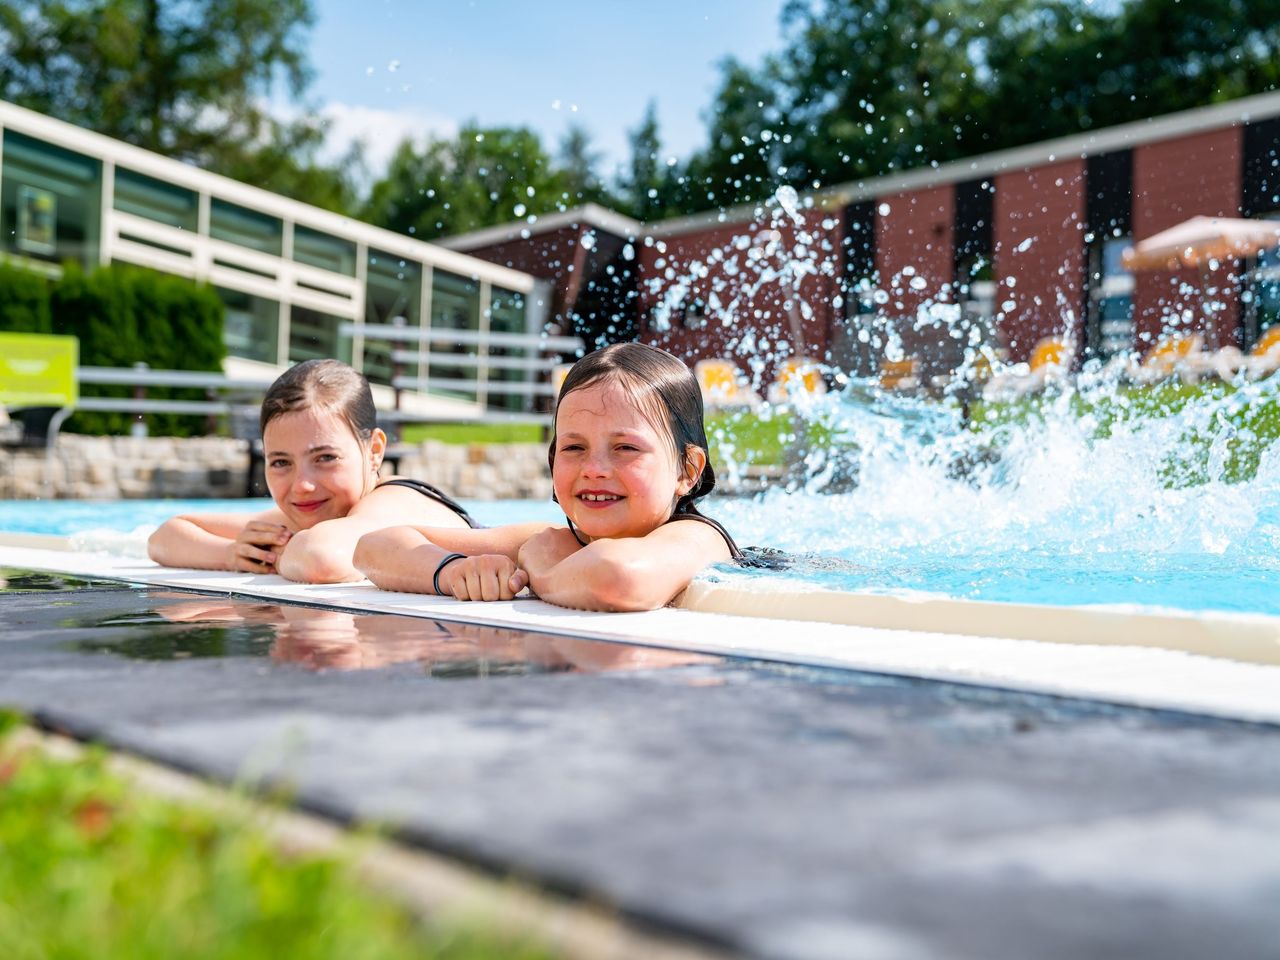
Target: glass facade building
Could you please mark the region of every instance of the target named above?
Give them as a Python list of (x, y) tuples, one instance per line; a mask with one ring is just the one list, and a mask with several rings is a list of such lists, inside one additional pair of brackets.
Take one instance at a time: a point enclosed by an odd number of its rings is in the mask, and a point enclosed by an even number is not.
[[(132, 263), (210, 283), (226, 305), (225, 342), (231, 358), (276, 367), (314, 357), (338, 357), (363, 370), (373, 383), (389, 384), (396, 373), (422, 379), (429, 394), (510, 410), (533, 409), (527, 401), (513, 406), (510, 393), (486, 394), (485, 375), (506, 381), (513, 371), (487, 372), (476, 358), (505, 356), (506, 347), (489, 349), (484, 339), (489, 330), (537, 335), (544, 323), (532, 276), (366, 224), (234, 181), (0, 101), (0, 255), (19, 265), (56, 275), (67, 260), (91, 267), (114, 262)], [(349, 326), (358, 323), (405, 327), (418, 338), (397, 345)], [(432, 331), (459, 331), (463, 343), (432, 343)], [(394, 350), (408, 350), (417, 357), (406, 363), (394, 360)], [(432, 364), (437, 353), (459, 358), (457, 363)], [(515, 378), (535, 379), (528, 369), (514, 372)]]

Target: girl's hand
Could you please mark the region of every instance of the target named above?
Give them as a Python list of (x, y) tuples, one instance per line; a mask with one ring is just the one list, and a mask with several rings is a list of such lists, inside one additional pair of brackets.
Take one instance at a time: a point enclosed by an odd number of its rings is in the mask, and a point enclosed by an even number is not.
[(500, 554), (482, 554), (452, 561), (441, 571), (439, 579), (442, 595), (451, 596), (458, 600), (485, 601), (510, 600), (528, 584), (528, 575), (508, 557)]
[(248, 522), (228, 548), (228, 569), (241, 572), (264, 573), (275, 573), (279, 552), (289, 541), (293, 534), (285, 525), (255, 520)]
[(565, 559), (580, 550), (582, 546), (567, 527), (551, 527), (536, 534), (525, 541), (518, 553), (518, 566), (534, 578), (543, 575)]

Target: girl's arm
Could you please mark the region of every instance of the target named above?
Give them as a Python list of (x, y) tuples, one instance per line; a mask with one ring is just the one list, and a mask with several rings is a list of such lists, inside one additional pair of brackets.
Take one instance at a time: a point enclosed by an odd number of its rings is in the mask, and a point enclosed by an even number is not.
[(258, 515), (228, 514), (183, 515), (172, 518), (161, 525), (148, 539), (148, 556), (157, 563), (167, 566), (263, 573), (274, 573), (279, 553), (292, 535), (284, 524), (284, 517), (278, 510), (272, 509)]
[(717, 530), (708, 524), (690, 520), (665, 524), (644, 537), (598, 540), (580, 547), (569, 531), (560, 529), (548, 531), (529, 540), (518, 556), (519, 566), (528, 572), (530, 588), (542, 599), (563, 606), (596, 611), (635, 611), (656, 609), (671, 602), (705, 566), (730, 559), (729, 547)]
[(488, 529), (415, 527), (401, 526), (377, 530), (360, 538), (354, 553), (354, 566), (383, 590), (435, 594), (432, 580), (440, 562), (451, 553), (463, 553), (466, 559), (452, 561), (441, 571), (439, 579), (441, 594), (463, 600), (509, 600), (525, 586), (527, 579), (517, 567), (516, 556), (522, 544), (532, 536), (546, 529), (546, 523), (529, 523)]
[(466, 522), (449, 508), (414, 491), (401, 487), (382, 487), (369, 493), (355, 504), (347, 516), (324, 521), (295, 534), (279, 558), (278, 572), (288, 579), (305, 583), (329, 583), (359, 580), (363, 576), (352, 561), (358, 540), (367, 533), (413, 520), (439, 528), (454, 526), (466, 530)]

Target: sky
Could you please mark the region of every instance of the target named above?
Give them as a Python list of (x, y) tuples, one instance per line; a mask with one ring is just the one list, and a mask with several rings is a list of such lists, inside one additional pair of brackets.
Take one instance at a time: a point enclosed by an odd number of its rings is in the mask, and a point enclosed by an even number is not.
[(782, 46), (779, 21), (783, 0), (411, 0), (313, 0), (317, 20), (311, 31), (310, 57), (316, 74), (307, 96), (331, 120), (330, 155), (340, 155), (354, 139), (363, 139), (371, 175), (379, 176), (394, 148), (406, 136), (451, 136), (467, 120), (486, 126), (519, 125), (533, 128), (553, 155), (571, 122), (585, 126), (602, 158), (598, 172), (610, 179), (629, 156), (628, 133), (639, 125), (650, 100), (656, 103), (663, 154), (683, 158), (705, 142), (705, 116), (721, 78), (718, 64), (728, 55), (755, 66)]

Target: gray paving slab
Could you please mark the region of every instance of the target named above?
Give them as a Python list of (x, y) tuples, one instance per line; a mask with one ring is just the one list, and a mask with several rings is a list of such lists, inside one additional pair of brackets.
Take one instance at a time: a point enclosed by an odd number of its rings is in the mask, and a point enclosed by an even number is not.
[[(743, 661), (647, 657), (622, 648), (383, 617), (353, 618), (240, 601), (216, 615), (193, 615), (205, 601), (158, 590), (97, 590), (0, 596), (0, 700), (56, 726), (223, 780), (273, 780), (290, 784), (302, 805), (342, 818), (386, 822), (412, 842), (611, 904), (641, 921), (767, 958), (1279, 957), (1280, 953), (1280, 728), (962, 686)], [(382, 667), (354, 672), (314, 667), (358, 662)]]

